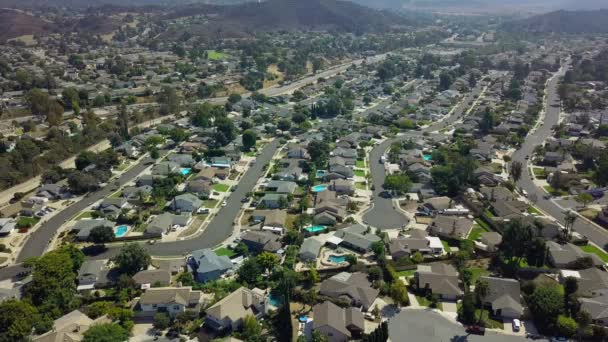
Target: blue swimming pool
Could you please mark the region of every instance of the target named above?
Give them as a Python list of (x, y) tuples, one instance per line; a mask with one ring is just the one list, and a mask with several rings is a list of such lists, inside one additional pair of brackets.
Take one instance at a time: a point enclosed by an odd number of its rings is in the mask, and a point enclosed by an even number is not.
[(304, 315), (300, 315), (298, 318), (298, 321), (304, 323), (306, 323), (308, 320), (308, 316)]
[(316, 173), (316, 178), (323, 178), (325, 176), (326, 172), (325, 170), (317, 170)]
[(320, 232), (326, 230), (326, 227), (322, 225), (314, 225), (304, 228), (304, 229), (309, 232), (312, 233)]
[(327, 184), (323, 184), (321, 185), (317, 185), (312, 187), (312, 192), (316, 193), (324, 191), (328, 188), (328, 186)]
[(127, 233), (129, 229), (128, 230), (128, 226), (124, 225), (121, 225), (114, 228), (114, 234), (116, 238), (124, 237)]
[(190, 168), (181, 168), (180, 170), (180, 174), (185, 176), (189, 175), (192, 171), (192, 169)]
[(346, 262), (346, 256), (344, 255), (330, 255), (329, 257), (329, 261), (333, 263), (338, 264)]
[(280, 296), (272, 294), (270, 294), (268, 298), (268, 303), (273, 306), (278, 308), (279, 307), (282, 305), (282, 300)]
[(432, 155), (428, 154), (424, 154), (423, 157), (423, 158), (425, 161), (429, 161), (432, 160)]

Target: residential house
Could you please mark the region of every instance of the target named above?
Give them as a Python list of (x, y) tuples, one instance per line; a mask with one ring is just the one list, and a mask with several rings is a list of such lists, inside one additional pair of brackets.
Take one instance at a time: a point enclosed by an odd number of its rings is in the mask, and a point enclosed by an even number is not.
[(192, 179), (196, 181), (205, 181), (211, 183), (215, 177), (218, 170), (217, 168), (211, 167), (206, 167), (198, 172)]
[(21, 207), (20, 214), (21, 216), (32, 217), (39, 211), (43, 208), (43, 205), (37, 202), (28, 200), (29, 201), (25, 201), (21, 202)]
[(63, 187), (57, 184), (45, 184), (40, 187), (36, 193), (36, 196), (39, 197), (46, 198), (50, 200), (57, 200), (68, 197), (68, 195)]
[(578, 299), (580, 306), (580, 310), (586, 311), (589, 314), (593, 324), (600, 325), (605, 327), (608, 326), (608, 289), (600, 289), (591, 293), (592, 297), (588, 298), (582, 297)]
[(210, 161), (212, 167), (214, 167), (222, 169), (230, 169), (232, 166), (232, 161), (230, 158), (224, 157), (212, 157)]
[(116, 220), (124, 208), (125, 210), (128, 206), (128, 201), (124, 198), (106, 198), (98, 205), (97, 210), (103, 217)]
[(189, 223), (191, 219), (191, 214), (183, 214), (177, 215), (169, 213), (163, 213), (153, 218), (148, 224), (145, 229), (144, 236), (149, 237), (160, 237), (171, 229), (175, 226), (182, 227), (186, 227)]
[(189, 167), (193, 166), (196, 162), (192, 156), (191, 154), (171, 154), (167, 156), (167, 160), (174, 163), (178, 164), (182, 167)]
[(31, 342), (66, 342), (79, 341), (83, 340), (84, 335), (89, 329), (91, 327), (98, 324), (110, 323), (112, 320), (105, 315), (93, 320), (83, 313), (77, 310), (75, 310), (59, 318), (54, 321), (52, 329), (41, 335), (31, 337)]
[(276, 209), (281, 208), (281, 205), (287, 203), (287, 196), (286, 196), (282, 194), (266, 193), (261, 199), (260, 201), (260, 205), (264, 206), (266, 208), (272, 209)]
[(255, 253), (260, 253), (264, 251), (275, 253), (282, 247), (281, 238), (279, 235), (266, 231), (246, 231), (241, 237), (242, 242), (249, 248), (249, 250)]
[(265, 296), (263, 291), (259, 289), (251, 290), (243, 286), (222, 299), (210, 307), (206, 310), (205, 325), (210, 328), (216, 331), (221, 332), (235, 331), (241, 328), (245, 317), (252, 316), (259, 318), (265, 313)]
[(577, 293), (581, 296), (592, 296), (594, 292), (601, 290), (608, 289), (608, 272), (595, 267), (581, 270), (560, 270), (560, 280), (563, 282), (566, 278), (571, 277), (576, 278), (578, 282), (578, 288)]
[(415, 282), (419, 290), (425, 290), (438, 295), (442, 298), (452, 300), (464, 295), (459, 285), (459, 275), (455, 268), (452, 265), (443, 263), (436, 263), (431, 265), (418, 265), (415, 273)]
[(233, 269), (233, 265), (230, 259), (226, 256), (219, 256), (213, 251), (207, 248), (207, 249), (196, 250), (192, 252), (192, 256), (188, 260), (187, 265), (193, 272), (196, 280), (203, 283), (210, 281), (219, 279), (225, 273)]
[(11, 234), (16, 227), (16, 222), (14, 219), (10, 218), (0, 218), (0, 236), (7, 236)]
[(429, 216), (433, 216), (437, 214), (441, 211), (448, 209), (452, 207), (452, 199), (448, 197), (444, 196), (434, 197), (426, 199), (422, 205), (418, 209), (419, 211), (424, 213)]
[(442, 215), (438, 215), (430, 224), (427, 229), (431, 234), (446, 238), (455, 239), (459, 240), (464, 239), (468, 236), (473, 226), (474, 222), (468, 218), (462, 217), (448, 216)]
[(78, 271), (77, 280), (78, 285), (77, 288), (78, 291), (94, 289), (98, 280), (99, 280), (101, 272), (105, 265), (105, 260), (85, 260)]
[(520, 284), (518, 280), (512, 279), (483, 276), (479, 279), (487, 282), (489, 286), (489, 293), (484, 299), (484, 305), (490, 307), (494, 316), (509, 319), (520, 318), (523, 314), (524, 310), (521, 301)]
[(365, 311), (372, 308), (371, 306), (379, 294), (379, 290), (372, 287), (365, 273), (357, 272), (354, 273), (342, 272), (327, 279), (321, 283), (320, 290), (320, 294), (337, 300), (342, 299), (346, 299), (350, 302), (351, 306), (360, 307)]
[(352, 307), (346, 308), (342, 308), (329, 301), (324, 302), (313, 307), (313, 330), (318, 332), (327, 337), (327, 340), (331, 342), (345, 342), (357, 337), (361, 336), (365, 329), (365, 324), (362, 312), (357, 309)]
[(481, 185), (492, 187), (497, 186), (501, 181), (501, 179), (492, 171), (488, 169), (483, 167), (478, 167), (474, 172), (474, 177), (478, 180)]
[(170, 285), (171, 279), (171, 273), (167, 270), (159, 269), (154, 270), (143, 270), (135, 274), (132, 278), (135, 283), (142, 289), (148, 289), (152, 287), (158, 287), (160, 286), (165, 287)]
[(78, 241), (85, 241), (89, 239), (90, 232), (93, 228), (102, 226), (112, 228), (114, 227), (114, 223), (108, 220), (104, 219), (83, 219), (78, 221), (71, 227), (70, 231), (76, 233), (75, 239)]
[(168, 161), (163, 161), (153, 166), (152, 171), (152, 175), (155, 176), (155, 175), (166, 176), (170, 174), (177, 173), (179, 173), (180, 169), (180, 165), (174, 162)]
[(495, 232), (484, 232), (480, 234), (480, 241), (485, 247), (485, 251), (490, 252), (494, 252), (498, 251), (499, 246), (502, 241), (502, 237), (499, 233)]
[(355, 187), (353, 181), (344, 179), (337, 179), (330, 182), (330, 184), (329, 189), (336, 192), (339, 195), (353, 195), (355, 192)]
[(306, 160), (310, 159), (310, 155), (308, 153), (306, 149), (300, 146), (296, 146), (291, 148), (290, 148), (288, 152), (287, 153), (287, 158), (292, 159), (302, 159)]
[(138, 187), (132, 186), (123, 188), (122, 193), (122, 198), (123, 198), (129, 201), (136, 202), (141, 202), (142, 198), (144, 201), (151, 196), (154, 187), (147, 185), (143, 185)]
[(211, 194), (213, 192), (211, 183), (205, 180), (191, 180), (186, 185), (186, 191), (194, 194), (200, 198), (207, 199)]
[(294, 194), (298, 186), (295, 182), (289, 181), (285, 181), (277, 180), (275, 181), (270, 181), (264, 188), (265, 191), (272, 192), (279, 194)]
[(202, 301), (202, 291), (193, 291), (191, 287), (164, 287), (162, 288), (151, 288), (146, 290), (141, 296), (138, 303), (142, 312), (148, 314), (153, 314), (157, 312), (167, 312), (171, 317), (175, 317), (179, 313), (184, 312), (188, 309), (198, 312)]
[(183, 212), (196, 212), (198, 208), (202, 207), (203, 201), (196, 196), (190, 193), (186, 193), (176, 196), (172, 201), (171, 206), (173, 210)]
[(286, 228), (287, 212), (286, 210), (255, 210), (252, 214), (251, 218), (254, 223), (262, 223), (262, 230), (266, 230), (277, 233), (282, 234), (284, 229)]
[(312, 237), (306, 238), (303, 242), (301, 246), (298, 254), (299, 258), (302, 262), (315, 262), (324, 243), (317, 237)]
[(326, 190), (316, 194), (315, 200), (314, 217), (314, 223), (333, 226), (345, 219), (347, 214), (346, 210), (346, 206), (348, 202), (348, 199), (340, 198), (337, 195), (336, 191)]
[(356, 165), (356, 161), (358, 156), (357, 149), (347, 148), (338, 147), (331, 152), (332, 156), (342, 158), (342, 159), (347, 166), (352, 166)]
[(601, 266), (605, 263), (596, 254), (584, 252), (581, 248), (571, 243), (561, 244), (551, 241), (547, 241), (546, 243), (548, 250), (549, 261), (557, 268), (568, 268), (576, 266), (576, 263), (583, 258), (591, 258), (595, 266)]
[(390, 240), (389, 247), (389, 251), (394, 261), (406, 257), (410, 257), (415, 253), (419, 252), (424, 256), (431, 256), (442, 255), (444, 252), (443, 244), (439, 238), (428, 236), (426, 231), (418, 229), (414, 229), (409, 237)]
[(334, 235), (342, 240), (341, 245), (354, 250), (361, 253), (366, 253), (370, 251), (372, 246), (375, 242), (381, 241), (380, 237), (373, 233), (366, 227), (362, 225), (358, 224), (353, 225), (336, 231)]

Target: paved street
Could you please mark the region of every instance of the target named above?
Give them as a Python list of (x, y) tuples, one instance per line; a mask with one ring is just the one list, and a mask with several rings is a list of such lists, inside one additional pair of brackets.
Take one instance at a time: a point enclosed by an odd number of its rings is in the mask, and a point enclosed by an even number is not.
[[(513, 154), (512, 159), (523, 163), (525, 170), (528, 170), (528, 161), (525, 156), (532, 156), (535, 147), (543, 144), (547, 137), (551, 135), (553, 126), (557, 125), (560, 113), (559, 98), (557, 91), (559, 83), (559, 77), (554, 77), (549, 83), (547, 89), (546, 113), (544, 119), (536, 131), (529, 135), (518, 151)], [(525, 172), (517, 185), (528, 192), (529, 197), (533, 196), (537, 198), (536, 206), (562, 223), (564, 223), (564, 210), (550, 199), (544, 198), (547, 194), (544, 190), (536, 186), (529, 172)], [(585, 236), (598, 245), (604, 247), (608, 242), (608, 232), (601, 228), (585, 221), (581, 217), (575, 221), (574, 230)], [(558, 75), (563, 75), (564, 70)]]

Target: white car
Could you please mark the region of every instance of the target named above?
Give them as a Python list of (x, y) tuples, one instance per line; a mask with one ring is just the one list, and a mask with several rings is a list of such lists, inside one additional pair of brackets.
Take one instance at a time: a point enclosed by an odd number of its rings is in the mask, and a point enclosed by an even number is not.
[(226, 200), (225, 202), (224, 200), (221, 204), (222, 207), (225, 207), (227, 204)]
[(512, 325), (514, 333), (515, 332), (519, 332), (521, 328), (521, 321), (518, 319), (513, 319)]

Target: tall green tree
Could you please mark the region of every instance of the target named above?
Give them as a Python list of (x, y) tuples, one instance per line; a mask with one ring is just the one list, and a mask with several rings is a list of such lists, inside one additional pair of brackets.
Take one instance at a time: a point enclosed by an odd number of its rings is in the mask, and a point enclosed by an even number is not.
[(26, 341), (28, 336), (31, 334), (34, 324), (39, 318), (38, 312), (36, 308), (24, 301), (14, 300), (9, 300), (0, 303), (0, 341)]
[(139, 271), (147, 269), (150, 263), (150, 256), (148, 252), (140, 244), (134, 243), (129, 243), (122, 247), (118, 255), (117, 255), (112, 259), (116, 264), (121, 273), (124, 273), (129, 275), (133, 275)]
[(123, 342), (129, 340), (129, 332), (118, 324), (110, 323), (103, 324), (99, 324), (91, 326), (83, 335), (83, 342)]

